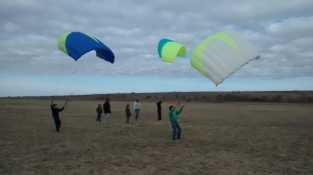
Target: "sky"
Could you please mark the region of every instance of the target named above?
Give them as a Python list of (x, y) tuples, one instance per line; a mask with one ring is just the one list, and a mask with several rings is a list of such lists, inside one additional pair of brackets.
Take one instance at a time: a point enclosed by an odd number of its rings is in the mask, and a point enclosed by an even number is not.
[[(2, 0), (0, 6), (0, 96), (20, 96), (78, 94), (133, 92), (195, 91), (226, 91), (313, 90), (313, 0), (295, 0), (291, 1), (279, 0), (241, 0), (231, 1), (221, 0), (217, 1), (201, 0), (184, 1), (180, 0), (156, 0), (152, 1), (144, 0), (68, 0), (64, 1), (48, 0)], [(223, 30), (233, 30), (239, 32), (248, 40), (259, 48), (261, 58), (246, 65), (232, 76), (217, 87), (208, 79), (204, 77), (190, 66), (188, 58), (180, 59), (173, 64), (166, 64), (158, 59), (157, 48), (158, 41), (162, 38), (171, 38), (185, 44), (189, 53), (203, 39), (207, 36)], [(94, 52), (88, 53), (76, 62), (72, 59), (57, 49), (57, 39), (65, 32), (78, 31), (94, 35), (114, 51), (116, 58), (116, 62), (111, 64), (96, 57)]]

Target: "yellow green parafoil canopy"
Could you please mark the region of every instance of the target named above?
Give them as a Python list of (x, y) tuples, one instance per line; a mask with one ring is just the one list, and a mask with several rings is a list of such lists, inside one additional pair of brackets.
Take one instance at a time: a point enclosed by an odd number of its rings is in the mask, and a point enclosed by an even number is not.
[(170, 62), (170, 63), (175, 61), (177, 56), (181, 57), (185, 57), (186, 55), (186, 48), (181, 44), (177, 42), (173, 41), (169, 39), (162, 39), (159, 41), (158, 48), (158, 53), (161, 60), (165, 62)]
[(210, 79), (217, 85), (219, 84), (228, 77), (250, 61), (256, 58), (259, 58), (257, 50), (254, 46), (247, 41), (241, 37), (239, 33), (230, 31), (226, 32), (221, 32), (211, 35), (206, 38), (195, 47), (192, 52), (191, 65), (202, 74)]

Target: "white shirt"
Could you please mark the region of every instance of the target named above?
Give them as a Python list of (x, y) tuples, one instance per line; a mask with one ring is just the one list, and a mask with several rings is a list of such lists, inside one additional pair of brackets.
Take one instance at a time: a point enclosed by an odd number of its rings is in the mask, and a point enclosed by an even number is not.
[(133, 104), (133, 110), (140, 110), (141, 105), (140, 102), (136, 102), (136, 100)]

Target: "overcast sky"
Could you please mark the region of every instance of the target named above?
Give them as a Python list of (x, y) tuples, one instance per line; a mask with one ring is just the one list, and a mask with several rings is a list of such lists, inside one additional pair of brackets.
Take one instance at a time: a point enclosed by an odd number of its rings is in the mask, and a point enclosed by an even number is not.
[[(291, 1), (281, 0), (245, 0), (227, 1), (191, 0), (187, 1), (177, 0), (104, 0), (68, 0), (64, 1), (48, 0), (2, 0), (0, 6), (0, 96), (74, 94), (87, 93), (165, 91), (236, 90), (313, 90), (313, 0), (295, 0)], [(158, 59), (156, 47), (160, 39), (166, 37), (174, 39), (185, 44), (189, 52), (206, 36), (226, 29), (230, 29), (240, 32), (260, 49), (261, 58), (245, 66), (219, 87), (215, 87), (211, 81), (203, 77), (191, 67), (187, 60), (181, 60), (173, 64), (165, 64)], [(95, 35), (113, 50), (116, 56), (116, 64), (111, 64), (95, 57), (95, 53), (89, 53), (76, 62), (57, 49), (57, 39), (63, 32), (79, 31)]]

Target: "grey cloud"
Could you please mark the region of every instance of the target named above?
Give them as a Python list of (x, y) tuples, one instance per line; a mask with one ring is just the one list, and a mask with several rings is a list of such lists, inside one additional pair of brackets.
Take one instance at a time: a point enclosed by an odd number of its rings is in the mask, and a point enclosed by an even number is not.
[(312, 36), (313, 26), (313, 16), (309, 16), (311, 17), (303, 17), (287, 18), (280, 22), (270, 24), (267, 29), (268, 32), (274, 36), (278, 36), (285, 41), (287, 40), (291, 40), (298, 39), (304, 37), (308, 37)]
[[(309, 0), (292, 1), (287, 3), (283, 1), (253, 1), (249, 0), (237, 1), (203, 1), (199, 0), (182, 2), (177, 0), (139, 1), (122, 0), (110, 1), (41, 1), (31, 0), (25, 1), (21, 0), (15, 1), (0, 1), (0, 4), (0, 57), (0, 73), (55, 74), (69, 74), (78, 73), (82, 74), (145, 75), (200, 76), (192, 69), (187, 61), (178, 61), (173, 65), (160, 62), (157, 55), (156, 46), (160, 38), (167, 37), (185, 43), (190, 54), (192, 48), (207, 35), (226, 29), (233, 29), (243, 33), (246, 38), (260, 47), (262, 58), (244, 67), (236, 76), (263, 76), (270, 77), (313, 76), (313, 67), (311, 47), (312, 43), (311, 32), (313, 28), (313, 2)], [(56, 43), (57, 37), (67, 31), (80, 31), (89, 33), (98, 37), (113, 49), (117, 57), (117, 63), (112, 65), (96, 58), (94, 53), (87, 54), (80, 60), (76, 62), (57, 50)]]

